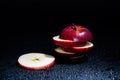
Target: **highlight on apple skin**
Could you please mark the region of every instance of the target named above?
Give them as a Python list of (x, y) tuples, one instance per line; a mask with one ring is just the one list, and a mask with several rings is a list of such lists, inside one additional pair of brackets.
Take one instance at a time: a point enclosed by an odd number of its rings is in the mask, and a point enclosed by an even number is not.
[(31, 70), (41, 70), (51, 68), (53, 65), (54, 67), (55, 61), (55, 57), (54, 56), (42, 53), (29, 53), (21, 55), (18, 59), (18, 64), (23, 68)]

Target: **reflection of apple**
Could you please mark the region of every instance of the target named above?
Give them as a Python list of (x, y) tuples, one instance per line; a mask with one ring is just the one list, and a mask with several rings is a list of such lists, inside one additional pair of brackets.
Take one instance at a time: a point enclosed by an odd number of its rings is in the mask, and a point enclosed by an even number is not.
[(70, 25), (63, 29), (60, 35), (60, 38), (66, 40), (71, 40), (75, 42), (87, 42), (93, 40), (93, 38), (92, 34), (87, 28), (82, 26), (76, 25), (72, 24), (74, 25)]
[(76, 53), (80, 53), (78, 54), (82, 53), (81, 54), (89, 52), (93, 47), (93, 43), (89, 42), (85, 42), (87, 43), (82, 46), (80, 45), (81, 46), (69, 47), (62, 47), (64, 51), (72, 52)]
[(55, 62), (55, 58), (51, 55), (49, 55), (41, 53), (29, 53), (27, 54), (21, 55), (18, 60), (19, 65), (24, 68), (34, 70), (38, 70), (45, 69), (49, 68), (53, 66)]

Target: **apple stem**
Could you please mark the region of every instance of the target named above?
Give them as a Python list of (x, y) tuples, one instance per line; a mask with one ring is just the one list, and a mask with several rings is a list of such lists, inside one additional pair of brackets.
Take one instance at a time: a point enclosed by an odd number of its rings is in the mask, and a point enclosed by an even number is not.
[(75, 25), (75, 23), (72, 23), (72, 25)]
[(76, 30), (76, 26), (73, 22), (72, 25), (72, 27), (70, 27), (74, 30)]

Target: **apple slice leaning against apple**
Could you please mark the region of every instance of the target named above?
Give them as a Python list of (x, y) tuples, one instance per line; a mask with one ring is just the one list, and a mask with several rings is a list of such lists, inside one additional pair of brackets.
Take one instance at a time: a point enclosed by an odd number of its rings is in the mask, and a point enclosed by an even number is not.
[(68, 47), (76, 46), (76, 42), (72, 41), (73, 40), (68, 40), (60, 39), (59, 36), (58, 34), (58, 36), (54, 36), (53, 39), (54, 44), (55, 44), (59, 46), (65, 47), (68, 46), (66, 47), (70, 46)]
[(21, 55), (18, 59), (18, 62), (20, 66), (26, 69), (34, 70), (38, 70), (45, 69), (49, 68), (53, 66), (55, 62), (55, 57), (54, 57), (51, 55), (46, 54), (42, 53), (29, 53)]
[(87, 43), (82, 46), (80, 45), (81, 46), (71, 47), (62, 47), (64, 51), (72, 52), (77, 53), (81, 54), (79, 53), (83, 54), (89, 52), (93, 47), (94, 46), (92, 42), (85, 42)]

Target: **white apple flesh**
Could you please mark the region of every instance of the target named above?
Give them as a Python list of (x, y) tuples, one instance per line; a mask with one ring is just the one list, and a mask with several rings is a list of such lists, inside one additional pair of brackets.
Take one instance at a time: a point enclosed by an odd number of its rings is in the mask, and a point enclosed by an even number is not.
[(55, 57), (54, 56), (42, 53), (29, 53), (21, 55), (18, 59), (18, 62), (20, 66), (26, 69), (35, 70), (40, 70), (49, 68), (53, 66), (55, 62)]

